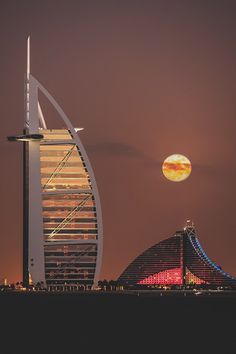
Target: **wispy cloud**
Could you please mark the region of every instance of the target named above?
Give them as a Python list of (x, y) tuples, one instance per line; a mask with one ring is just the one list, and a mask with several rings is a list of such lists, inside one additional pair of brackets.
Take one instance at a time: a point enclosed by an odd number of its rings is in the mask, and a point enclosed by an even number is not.
[(144, 153), (140, 150), (133, 146), (125, 143), (119, 142), (105, 142), (101, 143), (86, 145), (86, 149), (90, 152), (95, 153), (104, 153), (116, 155), (121, 155), (129, 157), (138, 157), (142, 158), (146, 157)]

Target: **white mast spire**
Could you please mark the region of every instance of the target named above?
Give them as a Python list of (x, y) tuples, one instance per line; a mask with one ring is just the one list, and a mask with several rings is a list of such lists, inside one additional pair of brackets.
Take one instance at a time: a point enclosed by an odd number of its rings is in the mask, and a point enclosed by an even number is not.
[(29, 80), (30, 70), (30, 36), (28, 36), (27, 41), (27, 80)]

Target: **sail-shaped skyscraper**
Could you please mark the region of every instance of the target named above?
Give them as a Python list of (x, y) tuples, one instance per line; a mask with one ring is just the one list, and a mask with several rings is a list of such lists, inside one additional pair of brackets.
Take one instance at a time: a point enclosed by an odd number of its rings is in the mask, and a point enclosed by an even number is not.
[[(8, 137), (9, 141), (22, 141), (24, 152), (24, 183), (23, 248), (23, 282), (26, 287), (31, 281), (33, 284), (42, 283), (50, 290), (73, 290), (81, 287), (89, 289), (96, 285), (98, 280), (101, 266), (103, 234), (101, 206), (97, 186), (92, 168), (76, 128), (74, 128), (69, 119), (52, 96), (30, 72), (30, 41), (28, 37), (27, 46), (27, 72), (25, 82), (25, 123), (23, 135)], [(43, 94), (60, 116), (64, 129), (48, 129), (39, 100), (39, 91)]]

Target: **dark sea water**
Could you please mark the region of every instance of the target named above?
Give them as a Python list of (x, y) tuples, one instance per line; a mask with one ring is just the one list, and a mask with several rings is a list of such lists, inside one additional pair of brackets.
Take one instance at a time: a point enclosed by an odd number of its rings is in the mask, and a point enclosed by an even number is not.
[(222, 354), (236, 354), (236, 296), (186, 296), (180, 295), (162, 296), (129, 294), (125, 295), (104, 293), (59, 294), (35, 293), (31, 294), (27, 293), (19, 294), (0, 294), (1, 333), (1, 343), (7, 344), (6, 350), (0, 352), (8, 354), (19, 352), (19, 348), (25, 349), (20, 353), (95, 353), (155, 353)]

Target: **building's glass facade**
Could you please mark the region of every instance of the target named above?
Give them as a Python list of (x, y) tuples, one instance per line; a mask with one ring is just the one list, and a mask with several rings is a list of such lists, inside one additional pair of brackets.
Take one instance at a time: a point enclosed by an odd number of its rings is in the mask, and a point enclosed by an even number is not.
[(187, 226), (184, 230), (178, 231), (171, 237), (155, 245), (148, 249), (136, 258), (125, 270), (118, 279), (118, 283), (125, 285), (188, 285), (193, 284), (197, 285), (201, 284), (224, 285), (236, 285), (236, 279), (231, 276), (222, 270), (221, 267), (212, 262), (207, 256), (203, 250), (198, 240), (195, 230), (193, 226)]
[(98, 233), (96, 207), (91, 183), (86, 165), (78, 146), (77, 146), (68, 130), (46, 130), (41, 129), (40, 132), (44, 137), (40, 144), (41, 183), (42, 192), (43, 231), (45, 244), (44, 248), (45, 252), (45, 276), (47, 285), (52, 289), (71, 288), (83, 285), (87, 287), (92, 286), (94, 279), (96, 265), (97, 249), (97, 244), (90, 242), (98, 239)]

